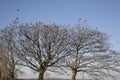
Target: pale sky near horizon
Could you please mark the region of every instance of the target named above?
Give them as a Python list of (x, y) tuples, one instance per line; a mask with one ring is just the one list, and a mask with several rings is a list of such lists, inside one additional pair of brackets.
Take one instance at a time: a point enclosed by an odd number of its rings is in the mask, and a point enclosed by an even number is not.
[(20, 24), (21, 23), (31, 22), (34, 23), (40, 21), (44, 23), (48, 23), (65, 24), (76, 24), (79, 18), (80, 19), (87, 20), (87, 24), (91, 27), (95, 28), (95, 27), (99, 28), (97, 29), (106, 33), (112, 37), (110, 37), (110, 41), (113, 45), (113, 48), (119, 50), (120, 50), (120, 36), (119, 38), (120, 32), (120, 0), (0, 0), (0, 28), (3, 28), (7, 26), (13, 20), (17, 17), (19, 17)]

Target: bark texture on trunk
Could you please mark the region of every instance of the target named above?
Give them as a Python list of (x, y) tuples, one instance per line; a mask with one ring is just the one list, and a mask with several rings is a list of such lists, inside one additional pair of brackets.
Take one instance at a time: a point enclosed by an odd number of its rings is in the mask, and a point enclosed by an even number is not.
[(45, 70), (44, 69), (40, 69), (39, 74), (38, 80), (44, 80), (44, 76)]
[(11, 72), (11, 79), (14, 80), (15, 80), (14, 72)]
[(76, 80), (76, 78), (77, 70), (73, 69), (72, 72), (72, 80)]

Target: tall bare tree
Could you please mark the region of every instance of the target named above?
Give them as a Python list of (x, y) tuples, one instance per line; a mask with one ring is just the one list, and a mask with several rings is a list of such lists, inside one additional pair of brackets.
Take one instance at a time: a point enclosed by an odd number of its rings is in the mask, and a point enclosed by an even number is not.
[(69, 40), (68, 40), (71, 45), (70, 47), (71, 51), (69, 56), (65, 57), (65, 61), (64, 59), (67, 68), (70, 68), (72, 71), (72, 80), (76, 80), (76, 77), (77, 73), (81, 72), (85, 72), (84, 73), (97, 79), (98, 78), (103, 78), (105, 76), (110, 76), (107, 71), (110, 70), (118, 71), (119, 73), (119, 68), (113, 67), (113, 65), (116, 65), (112, 63), (114, 59), (112, 57), (113, 54), (111, 53), (114, 53), (114, 55), (118, 55), (113, 52), (114, 51), (109, 51), (108, 38), (106, 34), (101, 32), (96, 29), (92, 29), (86, 26), (88, 25), (85, 24), (80, 24), (76, 25), (78, 27), (75, 27), (69, 30), (69, 36), (70, 34)]
[(17, 24), (16, 20), (11, 24), (10, 25), (10, 26), (6, 28), (1, 30), (0, 33), (0, 47), (1, 53), (0, 51), (1, 62), (2, 68), (1, 66), (2, 72), (3, 73), (1, 73), (4, 77), (9, 79), (10, 80), (14, 80), (15, 78), (15, 72), (14, 74), (15, 70), (16, 62), (14, 52), (15, 54), (15, 45), (16, 33), (15, 32)]
[(1, 60), (0, 71), (1, 72), (0, 77), (1, 75), (0, 80), (2, 80), (6, 77), (9, 78), (6, 76), (10, 75), (9, 74), (8, 75), (9, 71), (7, 67), (8, 60), (7, 59), (6, 54), (5, 56), (5, 51), (3, 47), (4, 46), (0, 46), (0, 56)]
[(13, 35), (14, 37), (13, 33), (14, 34), (12, 31), (12, 29), (10, 30), (9, 31), (7, 27), (4, 31), (2, 31), (0, 38), (1, 43), (1, 47), (0, 47), (2, 51), (0, 54), (1, 54), (2, 60), (2, 68), (5, 68), (2, 73), (4, 73), (4, 71), (8, 71), (6, 72), (10, 74), (5, 76), (10, 78), (8, 79), (10, 79), (11, 76), (12, 80), (14, 80), (14, 75), (15, 67), (14, 54), (14, 50), (13, 52), (14, 48), (14, 44), (12, 40), (13, 40)]
[(39, 74), (38, 80), (43, 80), (44, 78), (44, 74), (48, 68), (53, 67), (58, 65), (58, 61), (62, 58), (64, 58), (68, 53), (67, 47), (67, 43), (66, 38), (68, 37), (67, 34), (68, 34), (66, 29), (64, 28), (62, 28), (54, 24), (50, 25), (45, 25), (41, 23), (38, 23), (34, 25), (28, 25), (28, 24), (20, 26), (18, 42), (17, 48), (18, 52), (17, 51), (18, 55), (19, 60), (20, 58), (21, 64), (22, 65), (26, 66), (38, 72)]

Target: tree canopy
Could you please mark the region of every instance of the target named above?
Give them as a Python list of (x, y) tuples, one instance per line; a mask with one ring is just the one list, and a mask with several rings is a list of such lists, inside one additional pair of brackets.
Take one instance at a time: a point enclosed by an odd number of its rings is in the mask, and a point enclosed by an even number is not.
[[(113, 76), (107, 72), (112, 71), (120, 72), (119, 67), (120, 66), (118, 57), (119, 53), (110, 49), (110, 44), (108, 40), (108, 36), (107, 34), (96, 29), (93, 29), (89, 27), (85, 24), (84, 23), (80, 23), (76, 25), (73, 27), (69, 25), (70, 26), (65, 26), (53, 24), (44, 24), (40, 22), (39, 22), (35, 24), (31, 24), (25, 23), (27, 24), (12, 25), (11, 26), (4, 29), (2, 29), (0, 33), (1, 53), (5, 50), (4, 55), (0, 55), (3, 61), (4, 59), (6, 62), (4, 66), (6, 66), (10, 68), (10, 72), (14, 79), (14, 73), (16, 68), (15, 65), (21, 65), (26, 66), (30, 68), (39, 73), (38, 80), (44, 80), (44, 73), (48, 70), (52, 71), (51, 70), (51, 68), (59, 68), (63, 67), (72, 71), (72, 80), (76, 80), (76, 75), (79, 73), (83, 72), (89, 76), (94, 78), (97, 79), (102, 79), (107, 76)], [(6, 56), (4, 57), (1, 56)]]

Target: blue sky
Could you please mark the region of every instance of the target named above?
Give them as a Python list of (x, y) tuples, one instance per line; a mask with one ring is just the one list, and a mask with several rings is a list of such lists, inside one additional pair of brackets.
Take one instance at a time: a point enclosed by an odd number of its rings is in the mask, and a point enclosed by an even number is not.
[[(119, 49), (120, 45), (119, 43), (120, 39), (119, 35), (120, 33), (120, 0), (0, 0), (0, 28), (6, 27), (13, 20), (17, 17), (19, 17), (20, 24), (21, 23), (32, 22), (34, 23), (40, 21), (44, 23), (48, 23), (65, 24), (76, 24), (79, 18), (84, 19), (82, 20), (87, 20), (87, 24), (92, 27), (95, 28), (96, 26), (99, 30), (104, 32), (111, 36), (110, 38), (110, 42), (115, 46), (113, 47)], [(17, 11), (18, 8), (21, 11)]]

